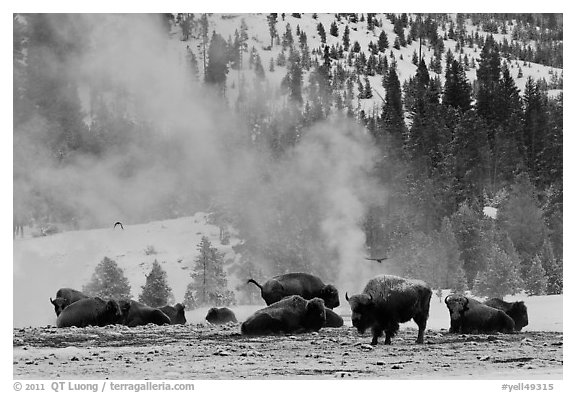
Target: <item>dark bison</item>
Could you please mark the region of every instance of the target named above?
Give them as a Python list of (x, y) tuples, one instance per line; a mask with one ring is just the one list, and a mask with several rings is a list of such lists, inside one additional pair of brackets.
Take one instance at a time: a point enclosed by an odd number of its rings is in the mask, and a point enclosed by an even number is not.
[(385, 344), (391, 344), (391, 339), (397, 332), (399, 328), (399, 323), (403, 323), (413, 319), (419, 329), (416, 343), (423, 343), (424, 333), (429, 313), (429, 308), (432, 292), (429, 286), (423, 281), (407, 279), (390, 275), (380, 275), (369, 280), (362, 293), (349, 298), (346, 292), (346, 299), (349, 303), (352, 311), (352, 323), (362, 335), (367, 328), (371, 328), (373, 337), (371, 344), (376, 345), (379, 337), (385, 332)]
[(149, 324), (150, 323), (160, 325), (170, 324), (171, 322), (170, 318), (163, 312), (157, 308), (154, 308), (133, 300), (123, 300), (119, 301), (123, 316), (123, 324), (132, 327)]
[(208, 312), (205, 318), (207, 321), (213, 324), (224, 324), (230, 322), (237, 322), (234, 312), (226, 307), (218, 308), (212, 307)]
[(112, 324), (122, 324), (122, 312), (118, 303), (114, 300), (105, 301), (98, 297), (93, 298), (86, 298), (76, 301), (65, 308), (59, 315), (57, 319), (57, 327), (69, 327), (104, 326)]
[(340, 305), (338, 292), (335, 286), (328, 284), (324, 284), (321, 279), (311, 274), (305, 273), (287, 273), (289, 274), (279, 275), (272, 278), (262, 285), (250, 278), (247, 283), (253, 283), (261, 289), (261, 295), (268, 306), (286, 297), (294, 295), (298, 295), (307, 300), (312, 299), (316, 297), (324, 300), (325, 307), (332, 309)]
[(325, 327), (331, 327), (335, 328), (342, 327), (344, 323), (343, 318), (330, 309), (326, 307), (326, 322), (324, 326)]
[(326, 311), (323, 300), (319, 298), (315, 298), (311, 300), (307, 300), (297, 294), (283, 299), (265, 308), (258, 311), (247, 319), (241, 326), (241, 333), (247, 335), (257, 335), (281, 333), (301, 333), (320, 330), (326, 324)]
[(528, 317), (527, 308), (523, 301), (511, 302), (507, 302), (501, 299), (497, 298), (491, 298), (484, 302), (485, 305), (504, 311), (506, 314), (512, 318), (515, 324), (515, 331), (521, 331), (523, 327), (527, 326), (529, 322)]
[(88, 296), (77, 290), (69, 288), (62, 288), (57, 291), (55, 299), (50, 298), (50, 302), (54, 307), (56, 315), (59, 316), (63, 309), (75, 302), (82, 299), (88, 298)]
[(182, 324), (182, 325), (186, 324), (185, 311), (184, 313), (185, 306), (180, 303), (178, 303), (173, 306), (166, 305), (158, 309), (168, 316), (172, 324)]
[(450, 313), (451, 323), (450, 332), (467, 334), (476, 333), (491, 333), (495, 332), (510, 333), (514, 332), (514, 320), (503, 311), (489, 306), (474, 299), (470, 299), (462, 295), (449, 295), (445, 300)]

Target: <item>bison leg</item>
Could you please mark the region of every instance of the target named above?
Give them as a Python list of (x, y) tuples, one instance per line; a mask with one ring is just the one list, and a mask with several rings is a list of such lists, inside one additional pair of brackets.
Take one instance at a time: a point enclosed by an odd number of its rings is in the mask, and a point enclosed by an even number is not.
[[(377, 345), (378, 338), (382, 336), (383, 330), (382, 328), (374, 326), (373, 328), (372, 326), (372, 334), (373, 336), (371, 344), (372, 345), (374, 346)], [(385, 344), (390, 344), (390, 342), (386, 342), (387, 341), (389, 341), (388, 333), (387, 332)]]
[(416, 342), (418, 344), (423, 344), (424, 342), (424, 332), (426, 328), (428, 315), (424, 315), (420, 315), (416, 316), (413, 318), (415, 322), (418, 326), (418, 334)]

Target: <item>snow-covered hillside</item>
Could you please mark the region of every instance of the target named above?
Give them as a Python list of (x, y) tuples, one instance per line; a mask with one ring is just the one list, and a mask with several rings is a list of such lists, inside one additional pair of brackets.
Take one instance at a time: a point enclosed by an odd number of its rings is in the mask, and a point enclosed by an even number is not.
[[(385, 31), (390, 45), (386, 52), (389, 63), (393, 57), (397, 63), (397, 74), (401, 83), (414, 76), (417, 68), (412, 62), (413, 52), (419, 53), (419, 43), (414, 41), (398, 50), (393, 48), (395, 36), (393, 24), (382, 14), (376, 14), (376, 19), (382, 22), (382, 27), (375, 27), (372, 31), (368, 30), (366, 22), (351, 23), (343, 17), (339, 22), (333, 13), (318, 13), (316, 19), (309, 13), (295, 17), (287, 13), (282, 19), (279, 14), (276, 29), (280, 38), (285, 32), (288, 24), (295, 40), (297, 27), (307, 35), (308, 46), (311, 50), (320, 48), (322, 44), (316, 27), (321, 22), (326, 31), (326, 43), (328, 47), (342, 43), (343, 31), (348, 24), (350, 31), (350, 43), (359, 42), (362, 51), (369, 56), (369, 42), (377, 43), (381, 31)], [(267, 68), (272, 58), (276, 60), (283, 46), (275, 44), (270, 48), (271, 42), (267, 14), (209, 14), (209, 32), (215, 31), (226, 39), (233, 38), (236, 31), (240, 31), (243, 22), (247, 28), (249, 52), (253, 46), (260, 56), (265, 70), (267, 83), (273, 91), (279, 91), (281, 79), (288, 73), (286, 67), (278, 66), (272, 72)], [(529, 77), (535, 80), (544, 79), (550, 83), (553, 74), (562, 75), (564, 70), (535, 63), (512, 60), (509, 65), (510, 71), (515, 80), (517, 86), (522, 93)], [(243, 70), (238, 71), (230, 70), (227, 79), (227, 96), (232, 104), (238, 99), (239, 78), (248, 83), (255, 78), (253, 70), (248, 67), (248, 53), (243, 58)], [(449, 49), (457, 58), (467, 56), (470, 61), (474, 58), (477, 66), (481, 49), (475, 44), (471, 47), (464, 45), (461, 53), (455, 51), (457, 43), (453, 38), (444, 41), (445, 49), (442, 60), (443, 73), (435, 74), (429, 69), (431, 77), (438, 76), (444, 84), (446, 53)], [(373, 98), (358, 100), (361, 108), (368, 112), (381, 106), (385, 91), (382, 85), (382, 75), (368, 76), (374, 93)], [(192, 36), (189, 41), (180, 41), (183, 54), (187, 45), (195, 52), (198, 59), (202, 59), (203, 46), (200, 39)], [(489, 34), (467, 20), (465, 26), (467, 34), (476, 34), (484, 37)], [(434, 53), (431, 47), (424, 45), (422, 49), (422, 56), (428, 66)], [(512, 27), (507, 34), (492, 34), (497, 43), (505, 39), (512, 44)], [(477, 67), (465, 71), (469, 82), (476, 80)], [(330, 25), (336, 21), (339, 33), (337, 37), (329, 34)], [(179, 28), (174, 28), (174, 38), (180, 40), (181, 36)], [(307, 84), (309, 72), (305, 72), (303, 80)], [(518, 78), (518, 67), (522, 68), (522, 76)], [(439, 27), (439, 36), (443, 36), (445, 32)], [(347, 68), (345, 60), (338, 60), (343, 66)], [(558, 94), (558, 89), (550, 92), (550, 94)], [(321, 63), (321, 55), (316, 55)]]
[[(44, 237), (29, 237), (14, 240), (14, 326), (39, 326), (55, 323), (55, 314), (48, 298), (55, 296), (57, 290), (62, 287), (69, 287), (79, 289), (89, 281), (97, 264), (105, 257), (113, 258), (124, 272), (131, 286), (131, 294), (136, 299), (141, 292), (141, 287), (145, 282), (145, 275), (150, 272), (154, 260), (158, 261), (167, 273), (168, 282), (173, 291), (176, 301), (183, 301), (186, 285), (191, 281), (190, 274), (193, 270), (195, 258), (198, 254), (197, 246), (203, 236), (207, 236), (213, 245), (226, 254), (224, 259), (228, 261), (234, 259), (234, 253), (231, 248), (235, 243), (234, 238), (227, 247), (220, 244), (218, 227), (206, 224), (206, 214), (198, 213), (192, 217), (161, 221), (138, 225), (125, 225), (124, 230), (109, 228), (81, 231), (66, 232)], [(233, 288), (236, 283), (229, 281), (229, 287)]]
[[(206, 224), (206, 214), (198, 213), (191, 217), (126, 226), (124, 230), (109, 228), (66, 232), (44, 237), (29, 237), (14, 240), (14, 312), (13, 327), (55, 325), (55, 314), (49, 300), (62, 287), (81, 288), (90, 279), (96, 265), (106, 256), (115, 260), (123, 270), (130, 283), (133, 297), (137, 297), (154, 260), (158, 260), (167, 274), (167, 278), (177, 301), (182, 301), (186, 286), (191, 280), (189, 275), (194, 265), (194, 259), (198, 254), (197, 245), (203, 236), (207, 236), (215, 247), (226, 254), (225, 260), (232, 261), (235, 256), (230, 245), (224, 246), (220, 244), (218, 227)], [(508, 296), (506, 300), (524, 300), (528, 308), (530, 324), (525, 329), (532, 331), (563, 331), (562, 295), (549, 296)], [(428, 329), (448, 329), (449, 319), (445, 304), (433, 295), (430, 310)], [(244, 320), (256, 310), (265, 306), (264, 301), (259, 305), (240, 305), (232, 307), (239, 320)], [(186, 312), (188, 323), (203, 323), (207, 311), (206, 307)], [(341, 306), (334, 311), (344, 316), (347, 325), (351, 325), (349, 307), (342, 297)], [(234, 277), (229, 276), (229, 288), (233, 290), (237, 284)], [(415, 323), (411, 322), (401, 326), (417, 328)], [(238, 240), (232, 239), (231, 244), (235, 244)], [(156, 253), (150, 255), (152, 248)]]

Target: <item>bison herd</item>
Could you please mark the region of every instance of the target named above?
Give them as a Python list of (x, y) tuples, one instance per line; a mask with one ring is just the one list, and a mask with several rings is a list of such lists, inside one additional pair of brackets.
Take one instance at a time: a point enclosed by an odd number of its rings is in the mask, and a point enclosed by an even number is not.
[[(338, 328), (344, 325), (342, 317), (332, 310), (340, 305), (338, 291), (334, 285), (324, 284), (320, 278), (306, 273), (289, 273), (273, 277), (262, 285), (251, 279), (247, 281), (259, 287), (267, 307), (257, 311), (242, 323), (240, 329), (243, 335), (289, 334), (317, 331), (326, 327)], [(384, 344), (391, 344), (391, 340), (399, 329), (399, 324), (413, 320), (419, 328), (416, 343), (423, 343), (428, 316), (432, 291), (428, 284), (420, 280), (408, 279), (390, 275), (379, 275), (368, 281), (362, 293), (346, 297), (352, 312), (352, 325), (362, 334), (369, 328), (372, 334), (372, 345), (376, 345), (380, 336), (385, 335)], [(55, 299), (49, 298), (57, 314), (57, 327), (69, 327), (104, 326), (112, 324), (120, 324), (131, 327), (149, 324), (163, 325), (170, 324), (186, 324), (184, 306), (180, 304), (155, 308), (133, 300), (104, 300), (98, 297), (90, 297), (74, 289), (64, 288), (57, 291)], [(509, 303), (497, 298), (487, 300), (483, 303), (463, 295), (453, 294), (444, 299), (450, 315), (450, 333), (512, 333), (520, 330), (528, 324), (527, 309), (523, 302)], [(234, 312), (226, 307), (218, 308), (209, 309), (205, 319), (212, 324), (223, 324), (237, 321)]]

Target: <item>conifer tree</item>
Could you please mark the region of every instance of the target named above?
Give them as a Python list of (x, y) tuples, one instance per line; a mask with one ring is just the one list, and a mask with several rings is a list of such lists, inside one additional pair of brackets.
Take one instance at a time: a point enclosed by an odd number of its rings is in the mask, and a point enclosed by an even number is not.
[(385, 95), (384, 103), (382, 111), (382, 119), (387, 128), (390, 133), (397, 135), (397, 137), (401, 137), (403, 134), (405, 126), (404, 121), (404, 114), (402, 102), (402, 92), (397, 74), (395, 68), (390, 68), (384, 79)]
[(389, 46), (388, 39), (386, 34), (384, 30), (382, 30), (379, 36), (378, 43), (378, 48), (380, 52), (384, 53)]
[(459, 109), (464, 112), (471, 108), (471, 93), (472, 89), (467, 80), (466, 75), (460, 64), (454, 59), (451, 64), (446, 67), (445, 81), (443, 99), (443, 104)]
[(276, 29), (277, 19), (277, 13), (272, 13), (267, 16), (270, 36), (271, 38), (271, 42), (270, 47), (272, 48), (274, 43), (274, 39), (277, 35), (278, 34)]
[(563, 290), (562, 264), (555, 258), (552, 246), (550, 241), (546, 239), (541, 250), (538, 254), (540, 258), (543, 269), (544, 268), (547, 280), (546, 294), (561, 294)]
[(497, 222), (499, 227), (508, 233), (521, 259), (521, 270), (522, 278), (526, 279), (534, 257), (542, 249), (546, 236), (546, 228), (543, 217), (543, 211), (539, 206), (535, 188), (526, 174), (520, 174), (517, 178), (515, 184), (513, 184), (508, 198), (502, 202), (498, 211)]
[(326, 33), (324, 27), (322, 23), (319, 23), (317, 26), (317, 31), (321, 39), (321, 43), (325, 44), (326, 42)]
[(343, 43), (344, 51), (348, 51), (350, 46), (350, 31), (348, 25), (346, 25), (343, 36)]
[(210, 240), (204, 235), (198, 247), (200, 252), (195, 261), (194, 271), (192, 275), (193, 280), (193, 284), (196, 289), (195, 296), (198, 306), (213, 304), (219, 305), (224, 304), (229, 304), (234, 301), (233, 293), (227, 289), (227, 280), (223, 268), (223, 255), (215, 248), (211, 244)]
[(223, 94), (226, 86), (226, 77), (228, 72), (227, 59), (226, 52), (227, 54), (227, 45), (225, 40), (218, 34), (214, 30), (208, 51), (208, 63), (206, 68), (205, 81), (210, 84), (216, 85), (219, 91)]
[(89, 296), (98, 297), (105, 299), (131, 299), (130, 286), (127, 279), (124, 275), (123, 269), (119, 268), (116, 262), (108, 257), (105, 257), (96, 267), (90, 282), (83, 287), (82, 291)]
[(364, 98), (368, 99), (373, 97), (373, 94), (369, 79), (368, 78), (366, 75), (364, 78)]
[(155, 259), (150, 273), (146, 277), (146, 282), (144, 286), (142, 286), (142, 292), (139, 297), (139, 301), (152, 307), (161, 307), (168, 304), (173, 297), (172, 290), (168, 284), (166, 272), (162, 268), (160, 264)]
[(330, 34), (335, 37), (338, 37), (338, 27), (336, 23), (337, 22), (332, 22), (332, 23), (330, 27)]
[(491, 243), (489, 247), (487, 263), (486, 269), (478, 274), (474, 287), (474, 292), (480, 296), (499, 297), (501, 298), (507, 295), (516, 293), (519, 288), (518, 273), (517, 268), (509, 256), (495, 243)]
[(542, 295), (546, 294), (547, 284), (547, 278), (539, 255), (535, 255), (532, 259), (531, 264), (528, 271), (526, 279), (526, 292), (530, 295)]
[(184, 299), (182, 304), (184, 305), (186, 309), (191, 310), (192, 310), (198, 307), (196, 303), (195, 296), (194, 297), (195, 292), (194, 285), (193, 283), (189, 283), (186, 288)]

